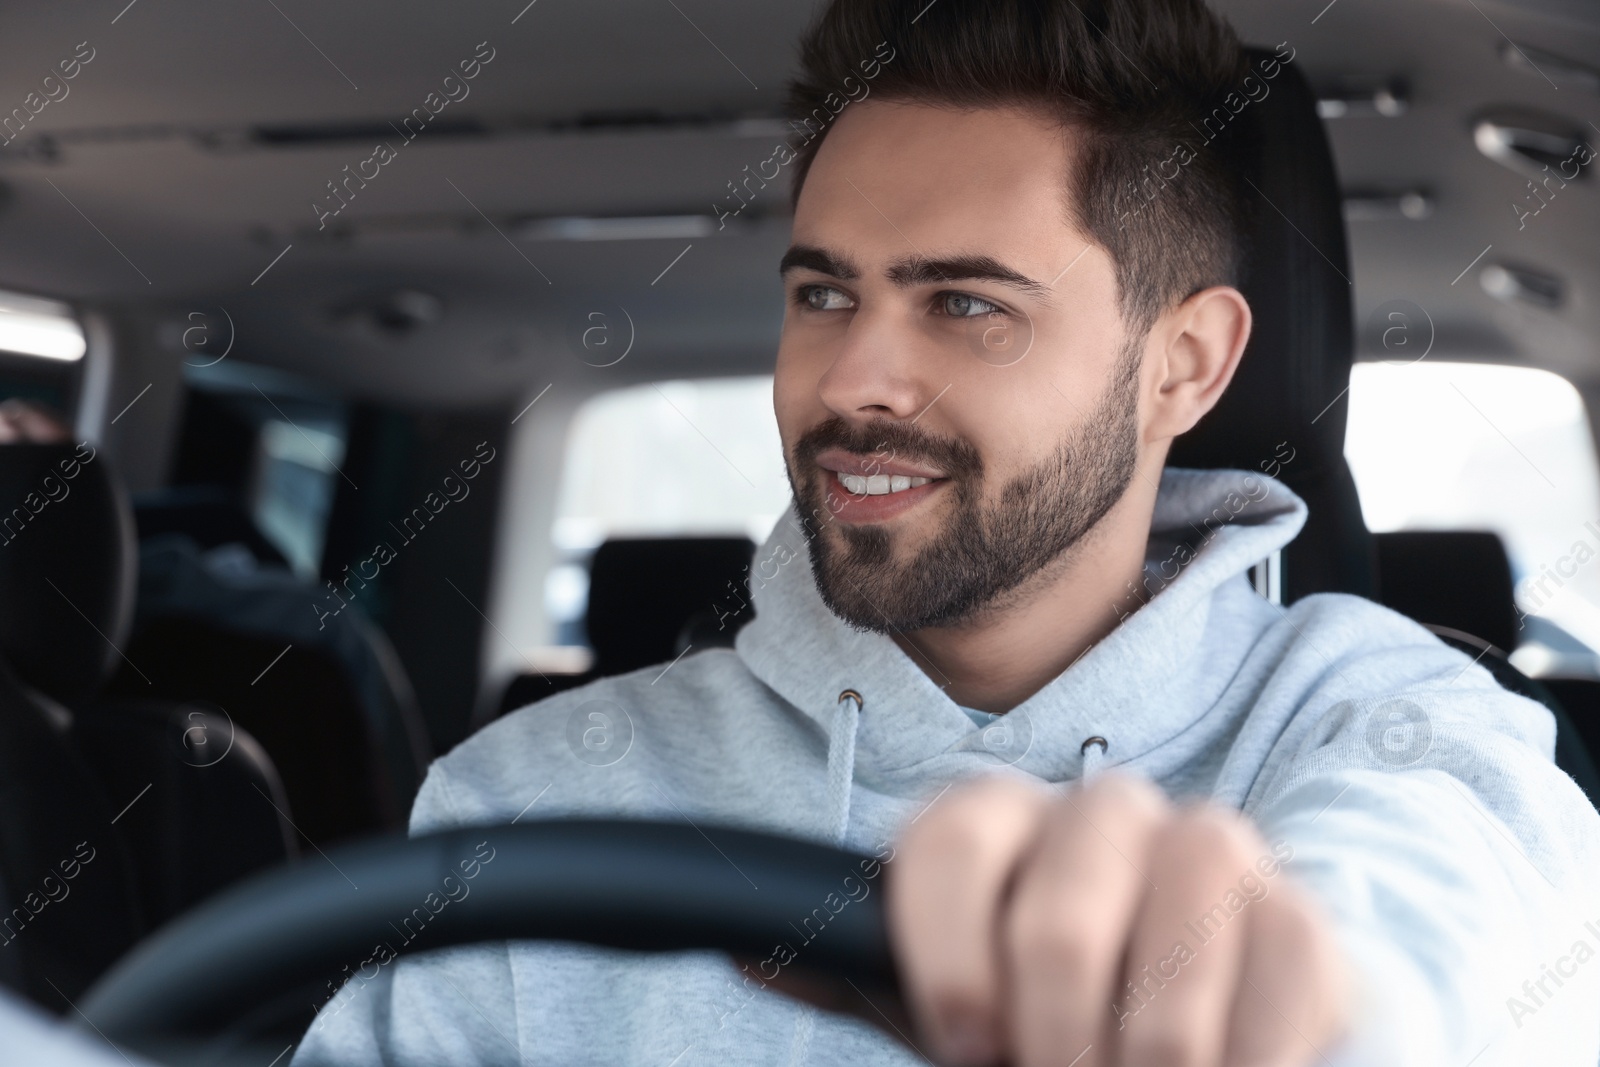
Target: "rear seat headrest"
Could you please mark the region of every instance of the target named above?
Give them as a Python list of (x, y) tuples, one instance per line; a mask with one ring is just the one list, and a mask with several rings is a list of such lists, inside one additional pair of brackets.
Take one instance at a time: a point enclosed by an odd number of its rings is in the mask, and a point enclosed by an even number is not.
[(96, 693), (119, 661), (131, 618), (137, 575), (137, 543), (132, 517), (124, 493), (105, 456), (89, 444), (0, 444), (0, 655), (20, 679), (67, 705)]

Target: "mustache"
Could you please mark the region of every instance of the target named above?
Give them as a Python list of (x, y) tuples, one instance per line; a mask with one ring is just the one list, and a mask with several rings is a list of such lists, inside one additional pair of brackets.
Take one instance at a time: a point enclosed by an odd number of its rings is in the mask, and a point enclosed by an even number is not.
[(836, 416), (825, 420), (804, 433), (797, 441), (794, 450), (797, 463), (815, 460), (823, 451), (834, 448), (887, 461), (894, 458), (922, 462), (942, 470), (950, 479), (982, 477), (982, 459), (975, 447), (961, 439), (941, 436), (921, 430), (910, 423), (882, 419), (856, 425)]

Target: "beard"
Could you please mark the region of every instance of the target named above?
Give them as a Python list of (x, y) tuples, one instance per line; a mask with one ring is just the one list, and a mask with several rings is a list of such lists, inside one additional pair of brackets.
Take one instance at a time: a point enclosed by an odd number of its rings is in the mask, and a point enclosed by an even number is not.
[[(1005, 602), (1005, 597), (1073, 549), (1122, 497), (1133, 477), (1138, 448), (1138, 377), (1142, 338), (1124, 342), (1110, 383), (1095, 410), (1043, 460), (1005, 482), (995, 503), (983, 502), (983, 461), (970, 442), (928, 434), (909, 423), (880, 421), (854, 427), (838, 416), (818, 424), (798, 439), (788, 473), (807, 538), (813, 574), (821, 598), (832, 612), (858, 630), (885, 634), (965, 623)], [(834, 523), (826, 494), (846, 492), (833, 476), (821, 477), (814, 457), (832, 447), (886, 461), (893, 457), (926, 462), (945, 473), (954, 511), (924, 547), (902, 563), (895, 560), (894, 534), (882, 526)]]

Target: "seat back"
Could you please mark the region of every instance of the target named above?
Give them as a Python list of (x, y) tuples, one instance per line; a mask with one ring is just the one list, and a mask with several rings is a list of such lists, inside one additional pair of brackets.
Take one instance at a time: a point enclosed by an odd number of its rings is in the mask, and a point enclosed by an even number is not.
[(1489, 670), (1502, 687), (1541, 702), (1552, 711), (1557, 723), (1555, 762), (1578, 782), (1592, 802), (1600, 806), (1600, 773), (1591, 753), (1600, 750), (1600, 682), (1590, 679), (1530, 678), (1509, 661), (1507, 652), (1518, 644), (1519, 623), (1509, 558), (1498, 534), (1482, 531), (1404, 531), (1375, 535), (1383, 604), (1427, 626), (1440, 639), (1462, 651)]
[[(381, 746), (339, 661), (325, 649), (241, 630), (220, 619), (191, 615), (163, 615), (142, 619), (128, 645), (129, 658), (139, 666), (118, 671), (107, 687), (107, 696), (120, 706), (149, 697), (221, 710), (229, 722), (258, 740), (281, 782), (299, 830), (318, 847), (356, 836), (403, 829), (409, 798), (403, 801), (388, 771)], [(414, 769), (408, 783), (413, 792), (421, 779)]]
[(689, 651), (730, 645), (735, 631), (752, 617), (747, 580), (756, 545), (746, 537), (648, 538), (607, 540), (597, 549), (590, 563), (590, 589), (584, 626), (596, 659), (589, 670), (577, 675), (521, 674), (510, 679), (493, 711), (498, 716), (594, 679), (669, 661)]
[(251, 787), (276, 775), (249, 757), (249, 742), (207, 772), (207, 789), (187, 792), (164, 785), (186, 771), (173, 741), (187, 726), (172, 723), (177, 706), (151, 704), (144, 715), (116, 719), (106, 734), (107, 719), (94, 706), (115, 665), (139, 672), (126, 641), (135, 581), (134, 527), (123, 492), (107, 460), (86, 444), (0, 445), (0, 799), (0, 891), (18, 951), (0, 956), (7, 981), (58, 1011), (162, 916), (160, 902), (145, 891), (152, 877), (173, 874), (164, 868), (176, 838), (187, 855), (209, 859), (208, 879), (239, 855), (283, 859), (288, 817)]
[(1380, 602), (1424, 624), (1435, 624), (1477, 636), (1502, 650), (1514, 650), (1519, 642), (1511, 566), (1499, 535), (1485, 531), (1409, 531), (1375, 534), (1379, 572)]
[(129, 659), (113, 677), (108, 691), (120, 697), (151, 697), (219, 705), (259, 739), (278, 767), (302, 829), (319, 846), (351, 835), (400, 830), (432, 756), (431, 745), (407, 674), (387, 637), (354, 605), (342, 601), (334, 591), (257, 558), (246, 542), (234, 541), (208, 552), (185, 530), (172, 530), (169, 524), (139, 545), (140, 581)]
[(145, 928), (133, 868), (114, 822), (120, 807), (136, 799), (133, 791), (110, 796), (68, 739), (69, 713), (25, 684), (0, 660), (0, 861), (0, 983), (56, 1011), (65, 1011), (67, 998), (75, 999), (137, 940)]
[(105, 459), (89, 444), (13, 444), (0, 447), (0, 652), (20, 680), (68, 706), (96, 692), (121, 656), (119, 647), (132, 611), (136, 569), (132, 518), (124, 496)]
[(745, 583), (756, 546), (747, 537), (610, 539), (597, 548), (591, 563), (586, 627), (589, 642), (594, 651), (596, 676), (622, 673), (671, 660), (679, 651), (678, 638), (693, 615), (731, 601), (735, 591), (748, 600)]
[[(1343, 454), (1350, 366), (1353, 358), (1352, 293), (1340, 189), (1313, 91), (1295, 64), (1285, 64), (1265, 97), (1242, 110), (1226, 142), (1251, 182), (1241, 289), (1251, 307), (1254, 325), (1241, 365), (1219, 403), (1194, 429), (1174, 440), (1167, 462), (1174, 467), (1229, 468), (1273, 474), (1304, 498), (1310, 508), (1302, 534), (1283, 551), (1283, 600), (1287, 603), (1314, 592), (1333, 591), (1374, 595), (1374, 551)], [(1247, 48), (1252, 65), (1269, 58), (1269, 52)]]
[(1441, 640), (1467, 655), (1490, 672), (1501, 687), (1543, 704), (1553, 715), (1556, 723), (1555, 764), (1573, 778), (1594, 807), (1600, 808), (1600, 769), (1591, 755), (1592, 745), (1560, 696), (1541, 680), (1528, 677), (1511, 663), (1503, 650), (1471, 634), (1438, 625), (1428, 625), (1429, 629)]
[(62, 703), (90, 695), (106, 676), (126, 626), (132, 587), (131, 521), (104, 459), (87, 446), (64, 444), (0, 445), (0, 814), (0, 981), (54, 1009), (64, 1010), (63, 996), (75, 998), (140, 935), (142, 927), (132, 870), (113, 822), (118, 810), (135, 797), (108, 793), (69, 739), (72, 715)]
[(77, 750), (110, 795), (137, 798), (118, 818), (117, 831), (128, 846), (145, 929), (155, 929), (196, 904), (249, 875), (299, 857), (301, 848), (288, 814), (290, 805), (273, 763), (257, 740), (220, 708), (148, 699), (102, 702), (75, 714), (71, 736)]

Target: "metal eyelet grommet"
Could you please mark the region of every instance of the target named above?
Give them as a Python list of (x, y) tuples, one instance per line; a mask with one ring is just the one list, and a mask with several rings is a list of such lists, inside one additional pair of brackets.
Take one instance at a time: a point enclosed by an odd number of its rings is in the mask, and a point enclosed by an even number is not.
[(842, 703), (848, 699), (855, 701), (858, 715), (864, 707), (864, 698), (856, 691), (852, 689), (844, 689), (838, 696), (836, 703)]
[(1080, 751), (1080, 755), (1086, 755), (1091, 746), (1097, 745), (1103, 756), (1108, 748), (1108, 743), (1106, 739), (1097, 735), (1088, 738), (1081, 744)]

